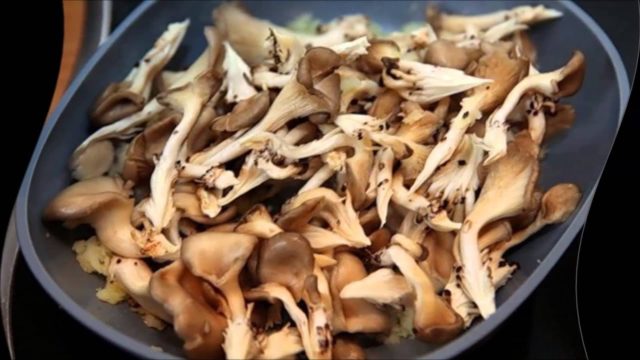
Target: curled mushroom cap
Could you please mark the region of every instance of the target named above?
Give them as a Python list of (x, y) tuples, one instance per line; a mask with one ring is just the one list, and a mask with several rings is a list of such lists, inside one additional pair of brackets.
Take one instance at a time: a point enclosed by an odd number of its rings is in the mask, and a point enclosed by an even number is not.
[(224, 354), (222, 347), (224, 330), (227, 322), (224, 316), (209, 305), (207, 298), (206, 283), (189, 272), (180, 259), (154, 273), (149, 284), (149, 291), (154, 300), (163, 305), (165, 310), (171, 315), (174, 328), (177, 334), (184, 342), (184, 350), (189, 358), (200, 359), (222, 358)]
[(258, 264), (258, 277), (262, 283), (274, 282), (285, 286), (298, 301), (301, 299), (304, 288), (306, 278), (313, 273), (314, 260), (313, 253), (308, 241), (299, 234), (290, 232), (281, 232), (261, 242), (259, 251)]
[(480, 30), (485, 30), (507, 19), (515, 18), (519, 22), (525, 24), (531, 24), (543, 21), (557, 18), (562, 16), (562, 12), (554, 9), (548, 8), (543, 5), (534, 6), (526, 5), (521, 5), (508, 10), (501, 10), (490, 13), (474, 15), (464, 15), (440, 14), (437, 20), (439, 27), (443, 30), (454, 32), (463, 32), (468, 26), (472, 26)]
[(356, 62), (356, 67), (361, 71), (367, 74), (380, 74), (384, 69), (384, 65), (382, 62), (382, 58), (400, 58), (400, 48), (393, 40), (376, 39), (371, 41), (369, 46), (367, 49), (367, 54), (359, 57)]
[(256, 236), (262, 238), (268, 239), (283, 231), (279, 226), (274, 223), (272, 218), (265, 206), (261, 204), (258, 204), (249, 210), (235, 228), (235, 231), (242, 233)]
[(120, 178), (102, 177), (78, 182), (68, 187), (56, 196), (48, 205), (44, 212), (44, 220), (61, 220), (72, 226), (83, 224), (88, 224), (93, 227), (101, 243), (115, 254), (129, 258), (139, 258), (148, 256), (159, 257), (175, 253), (179, 248), (168, 241), (163, 235), (151, 233), (145, 230), (140, 231), (132, 226), (131, 221), (135, 200), (129, 197), (129, 190)]
[(234, 132), (244, 128), (250, 127), (260, 120), (267, 112), (269, 108), (270, 102), (269, 91), (262, 91), (262, 92), (241, 101), (235, 106), (231, 112), (215, 119), (211, 126), (214, 131), (221, 131)]

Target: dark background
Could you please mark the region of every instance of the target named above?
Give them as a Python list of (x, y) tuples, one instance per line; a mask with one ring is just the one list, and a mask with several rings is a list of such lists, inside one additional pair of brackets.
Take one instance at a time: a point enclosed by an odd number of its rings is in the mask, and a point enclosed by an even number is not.
[[(619, 333), (626, 333), (621, 326), (611, 323), (635, 317), (635, 302), (629, 288), (615, 286), (612, 281), (625, 271), (616, 269), (630, 263), (621, 259), (623, 246), (637, 240), (638, 236), (625, 234), (624, 227), (610, 226), (615, 223), (634, 224), (624, 221), (623, 216), (633, 217), (634, 212), (618, 211), (621, 202), (631, 202), (630, 197), (637, 196), (632, 189), (639, 183), (632, 180), (636, 171), (629, 165), (638, 164), (637, 156), (640, 151), (631, 148), (631, 134), (638, 134), (634, 91), (627, 113), (592, 207), (582, 244), (578, 281), (580, 312), (589, 356), (595, 359), (604, 348), (611, 357), (611, 348), (621, 351)], [(3, 233), (23, 174), (49, 105), (58, 71), (62, 39), (62, 10), (59, 2), (48, 1), (38, 5), (37, 15), (27, 5), (23, 11), (35, 18), (29, 22), (28, 38), (10, 36), (12, 53), (8, 61), (16, 61), (8, 75), (18, 77), (9, 81), (16, 104), (26, 102), (28, 106), (19, 106), (18, 112), (3, 118), (5, 134), (14, 134), (15, 140), (2, 139), (3, 154), (9, 154), (10, 171), (2, 171), (4, 185), (0, 229)], [(527, 301), (491, 336), (461, 358), (585, 358), (576, 314), (576, 264), (580, 242), (577, 238), (554, 269)], [(129, 356), (85, 329), (60, 309), (41, 288), (20, 258), (18, 263), (14, 296), (14, 337), (18, 359), (48, 356), (67, 358), (110, 357), (124, 358)], [(637, 1), (577, 1), (602, 26), (619, 50), (630, 78), (634, 77), (638, 52), (639, 14)], [(117, 25), (141, 1), (135, 0), (117, 0), (113, 8), (113, 26)], [(0, 359), (8, 355), (3, 340), (0, 344)], [(613, 336), (614, 342), (605, 341), (604, 336)], [(612, 246), (615, 241), (621, 242), (620, 246)], [(27, 65), (31, 60), (36, 66)]]

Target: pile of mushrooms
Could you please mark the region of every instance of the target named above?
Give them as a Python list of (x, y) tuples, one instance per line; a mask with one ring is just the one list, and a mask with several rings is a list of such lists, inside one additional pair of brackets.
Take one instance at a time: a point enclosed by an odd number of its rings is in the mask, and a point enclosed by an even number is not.
[(150, 327), (173, 326), (188, 358), (276, 359), (305, 354), (309, 359), (364, 358), (363, 347), (391, 341), (398, 333), (430, 343), (443, 343), (461, 334), (477, 317), (488, 318), (496, 310), (494, 293), (510, 279), (518, 265), (505, 259), (505, 253), (547, 225), (565, 221), (577, 207), (582, 193), (569, 182), (544, 189), (537, 184), (545, 141), (575, 121), (574, 107), (558, 101), (579, 91), (586, 70), (583, 53), (557, 54), (568, 61), (557, 69), (538, 68), (536, 48), (526, 32), (531, 25), (563, 15), (543, 6), (525, 6), (483, 15), (459, 16), (428, 8), (424, 26), (411, 32), (375, 36), (368, 17), (350, 14), (318, 26), (316, 34), (300, 33), (255, 17), (237, 3), (225, 3), (213, 10), (213, 24), (202, 31), (209, 45), (191, 66), (181, 72), (165, 69), (189, 29), (189, 20), (169, 25), (125, 80), (109, 85), (90, 112), (95, 131), (74, 150), (69, 167), (76, 181), (56, 196), (44, 211), (44, 218), (72, 228), (85, 224), (95, 229), (95, 236), (72, 247), (83, 270), (104, 275), (106, 286), (98, 291), (99, 298), (112, 304), (127, 299)]

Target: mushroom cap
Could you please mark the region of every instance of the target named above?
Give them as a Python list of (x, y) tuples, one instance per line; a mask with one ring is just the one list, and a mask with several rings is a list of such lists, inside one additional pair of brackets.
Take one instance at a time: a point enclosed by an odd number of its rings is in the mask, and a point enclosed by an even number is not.
[(70, 165), (73, 173), (73, 177), (78, 180), (83, 180), (101, 176), (109, 170), (114, 161), (115, 151), (112, 141), (108, 140), (104, 140), (94, 142), (88, 145), (84, 151), (77, 156), (73, 156)]
[(184, 350), (189, 358), (200, 359), (223, 358), (224, 354), (222, 347), (224, 339), (224, 330), (227, 326), (227, 319), (211, 305), (214, 293), (205, 282), (189, 272), (187, 268), (181, 260), (177, 260), (154, 273), (149, 284), (149, 291), (152, 297), (158, 302), (172, 315), (174, 328), (177, 334), (184, 342)]
[(245, 233), (263, 238), (269, 238), (283, 231), (282, 229), (274, 223), (272, 218), (267, 209), (263, 204), (257, 204), (252, 207), (239, 222), (235, 230), (238, 232)]
[(381, 305), (385, 304), (396, 305), (407, 305), (412, 302), (414, 296), (412, 287), (402, 275), (396, 274), (391, 268), (382, 268), (371, 273), (361, 280), (351, 282), (342, 288), (339, 295), (341, 299), (363, 299), (373, 303)]
[(576, 208), (581, 198), (581, 193), (579, 189), (575, 184), (567, 183), (557, 184), (551, 188), (543, 195), (540, 212), (543, 220), (548, 223), (558, 223), (566, 221)]
[(574, 123), (576, 118), (576, 114), (575, 110), (573, 106), (569, 104), (556, 104), (554, 113), (546, 115), (546, 126), (544, 137), (544, 141), (552, 137), (565, 130), (567, 130), (572, 127)]
[(382, 62), (382, 58), (400, 58), (401, 53), (400, 48), (397, 43), (391, 40), (378, 39), (370, 40), (370, 44), (367, 50), (367, 54), (359, 57), (356, 62), (356, 67), (361, 71), (367, 74), (379, 74), (384, 70), (384, 66)]
[(381, 93), (377, 96), (367, 114), (378, 119), (385, 119), (391, 122), (400, 111), (400, 105), (403, 100), (401, 96), (395, 91), (391, 89), (383, 89)]
[(424, 58), (424, 62), (434, 65), (462, 70), (466, 68), (471, 60), (467, 53), (466, 49), (457, 46), (452, 42), (447, 40), (439, 39), (429, 44)]
[(362, 360), (366, 359), (366, 355), (364, 349), (355, 341), (347, 339), (344, 337), (339, 337), (335, 339), (332, 350), (332, 358), (342, 360)]
[(312, 89), (319, 83), (334, 72), (342, 63), (342, 60), (340, 56), (329, 48), (319, 47), (315, 47), (308, 50), (300, 61), (296, 76), (297, 81), (308, 89)]
[(193, 274), (208, 280), (215, 286), (219, 287), (236, 278), (245, 264), (258, 240), (255, 236), (236, 233), (210, 232), (203, 232), (187, 237), (183, 242), (181, 252), (181, 257), (185, 264)]
[(90, 116), (94, 125), (98, 127), (108, 125), (139, 111), (144, 107), (146, 101), (144, 96), (128, 90), (132, 83), (128, 81), (117, 83), (113, 83), (108, 86), (97, 100), (94, 108)]
[(212, 130), (219, 131), (234, 132), (252, 126), (264, 117), (268, 110), (270, 105), (270, 98), (269, 91), (263, 91), (249, 98), (243, 100), (236, 104), (231, 112), (216, 118), (211, 126)]
[(271, 282), (280, 284), (286, 287), (298, 302), (301, 298), (304, 290), (305, 279), (312, 274), (315, 261), (312, 248), (310, 246), (308, 241), (301, 234), (290, 232), (283, 232), (273, 236), (270, 238), (261, 242), (259, 252), (257, 271), (259, 280), (263, 283), (267, 283)]
[(134, 138), (128, 148), (122, 171), (123, 178), (137, 184), (149, 179), (155, 166), (154, 157), (159, 157), (173, 129), (181, 119), (181, 114), (172, 112), (164, 118), (150, 125), (141, 133)]
[(556, 95), (558, 97), (566, 97), (574, 95), (581, 87), (583, 82), (586, 70), (585, 58), (583, 53), (580, 51), (575, 51), (567, 64), (562, 68), (561, 72), (563, 79), (557, 84), (559, 89)]
[(129, 190), (125, 188), (124, 183), (120, 178), (106, 177), (99, 177), (77, 182), (66, 188), (61, 192), (49, 203), (44, 212), (44, 216), (45, 220), (79, 221), (81, 223), (84, 221), (90, 221), (89, 217), (99, 211), (104, 207), (114, 202), (124, 202), (129, 201)]
[(484, 95), (480, 105), (479, 110), (484, 113), (492, 111), (501, 104), (513, 88), (523, 77), (527, 75), (529, 64), (525, 59), (512, 59), (504, 51), (494, 51), (482, 57), (478, 60), (478, 66), (474, 72), (474, 76), (494, 80), (493, 82), (474, 90), (477, 92), (482, 92)]

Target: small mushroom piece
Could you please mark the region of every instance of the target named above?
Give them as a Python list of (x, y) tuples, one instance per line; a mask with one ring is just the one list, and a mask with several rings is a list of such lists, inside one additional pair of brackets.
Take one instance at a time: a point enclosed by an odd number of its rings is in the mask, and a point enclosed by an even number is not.
[(319, 206), (314, 206), (311, 213), (307, 212), (307, 219), (317, 216), (326, 222), (334, 233), (349, 241), (353, 247), (365, 247), (370, 245), (370, 241), (364, 232), (359, 222), (357, 214), (353, 208), (350, 194), (348, 191), (344, 202), (335, 192), (327, 188), (318, 188), (301, 193), (290, 199), (283, 205), (281, 211), (283, 216), (299, 207), (303, 206), (308, 201), (316, 201), (323, 198), (323, 203)]
[(526, 31), (517, 31), (514, 35), (515, 49), (516, 56), (521, 57), (529, 61), (529, 64), (536, 65), (537, 61), (537, 50), (535, 46)]
[(179, 152), (204, 105), (214, 93), (218, 91), (221, 85), (221, 81), (215, 72), (208, 72), (198, 78), (193, 82), (181, 88), (175, 89), (161, 95), (158, 101), (183, 113), (181, 120), (168, 139), (152, 174), (150, 182), (151, 193), (150, 200), (145, 204), (144, 209), (145, 214), (157, 231), (165, 227), (171, 218), (175, 209), (170, 195), (171, 187), (179, 174), (176, 168)]
[(306, 278), (313, 273), (314, 262), (313, 251), (306, 238), (297, 233), (289, 232), (280, 232), (261, 242), (258, 260), (258, 277), (262, 283), (274, 282), (284, 286), (288, 289), (297, 301), (301, 300), (304, 289)]
[(455, 258), (453, 252), (455, 241), (455, 235), (450, 232), (435, 232), (430, 232), (425, 236), (422, 245), (426, 248), (427, 258), (419, 262), (419, 266), (429, 275), (437, 292), (442, 291), (451, 277), (455, 262)]
[(526, 5), (521, 5), (508, 10), (501, 10), (490, 13), (474, 15), (456, 15), (441, 13), (437, 21), (440, 29), (451, 32), (464, 32), (468, 26), (472, 26), (480, 30), (485, 30), (508, 19), (515, 18), (519, 23), (526, 24), (534, 24), (540, 22), (557, 18), (563, 15), (560, 11), (548, 8), (543, 5), (534, 6)]
[(425, 63), (454, 69), (463, 70), (468, 66), (471, 60), (466, 50), (447, 40), (440, 39), (433, 42), (428, 45), (426, 54), (424, 59)]
[(256, 237), (244, 234), (229, 233), (203, 232), (188, 237), (183, 242), (181, 253), (182, 261), (193, 274), (206, 280), (222, 292), (229, 306), (230, 314), (223, 347), (228, 358), (246, 358), (251, 356), (256, 350), (255, 340), (249, 322), (251, 307), (247, 310), (238, 277), (258, 241)]
[(134, 259), (148, 256), (159, 258), (177, 253), (180, 248), (167, 240), (163, 235), (137, 229), (130, 223), (134, 207), (134, 199), (129, 197), (130, 191), (120, 178), (100, 177), (77, 182), (60, 192), (48, 205), (44, 211), (43, 216), (45, 220), (52, 220), (65, 221), (65, 225), (73, 227), (83, 224), (88, 224), (93, 227), (100, 241), (107, 249), (120, 256)]
[(335, 339), (332, 351), (332, 358), (342, 360), (366, 360), (366, 355), (364, 349), (355, 341), (348, 339), (342, 336)]
[(388, 249), (389, 255), (396, 266), (412, 286), (415, 292), (414, 309), (414, 327), (416, 331), (416, 336), (423, 341), (431, 343), (442, 343), (450, 340), (457, 336), (463, 329), (463, 320), (450, 306), (447, 302), (438, 296), (430, 279), (418, 265), (412, 257), (401, 247), (397, 245), (393, 245)]
[(382, 60), (385, 66), (385, 70), (382, 74), (382, 78), (385, 86), (395, 90), (405, 99), (416, 102), (420, 104), (427, 104), (435, 102), (445, 97), (462, 92), (483, 85), (492, 83), (492, 79), (486, 79), (470, 76), (459, 70), (443, 67), (439, 67), (414, 61), (383, 58)]
[(463, 224), (451, 221), (448, 216), (445, 210), (434, 209), (437, 207), (429, 200), (418, 194), (409, 192), (404, 186), (404, 180), (402, 175), (399, 171), (394, 174), (392, 181), (392, 202), (408, 210), (413, 211), (424, 217), (431, 228), (438, 231), (452, 231), (459, 230)]
[(225, 54), (224, 60), (222, 66), (225, 73), (227, 90), (225, 100), (229, 103), (233, 103), (242, 101), (252, 97), (258, 93), (252, 85), (251, 75), (251, 71), (249, 67), (235, 51), (228, 42), (224, 42)]
[(534, 221), (527, 227), (513, 234), (511, 238), (503, 241), (491, 248), (488, 254), (490, 271), (495, 288), (502, 286), (508, 279), (516, 268), (516, 266), (506, 263), (503, 259), (504, 253), (510, 249), (520, 244), (545, 226), (564, 222), (575, 210), (581, 198), (581, 193), (579, 189), (576, 185), (569, 183), (563, 183), (551, 187), (543, 196), (540, 209)]
[(235, 132), (241, 129), (251, 127), (260, 120), (268, 111), (270, 104), (269, 91), (263, 91), (253, 96), (240, 101), (236, 104), (231, 112), (216, 118), (211, 126), (212, 130), (217, 131)]
[[(381, 227), (385, 225), (387, 216), (389, 203), (391, 199), (393, 191), (391, 185), (393, 167), (394, 155), (390, 148), (384, 148), (376, 154), (377, 173), (376, 180), (377, 187), (376, 206), (381, 223)], [(361, 177), (363, 173), (359, 173)]]
[(271, 68), (275, 68), (279, 74), (284, 74), (292, 73), (296, 68), (300, 60), (305, 55), (305, 49), (302, 43), (292, 34), (285, 33), (279, 30), (280, 29), (269, 28), (269, 36), (266, 38), (264, 46), (268, 49), (268, 58), (262, 63)]
[(480, 233), (479, 238), (479, 247), (481, 251), (497, 243), (507, 240), (512, 236), (513, 232), (512, 227), (509, 221), (505, 220), (500, 220), (502, 221), (497, 221), (484, 226)]
[(114, 162), (115, 150), (112, 141), (108, 140), (103, 140), (92, 143), (86, 147), (85, 151), (81, 153), (77, 157), (73, 157), (70, 166), (72, 172), (72, 176), (77, 180), (85, 180), (101, 176), (108, 172)]
[(400, 111), (400, 106), (402, 101), (402, 97), (396, 92), (394, 90), (383, 88), (374, 101), (371, 107), (368, 111), (368, 115), (378, 119), (385, 119), (388, 121), (393, 121)]
[(397, 59), (401, 57), (400, 49), (397, 43), (391, 40), (375, 39), (370, 41), (370, 45), (367, 49), (367, 54), (361, 56), (356, 60), (356, 68), (366, 74), (373, 75), (379, 74), (383, 71), (385, 67), (382, 61), (383, 58), (393, 58)]
[(297, 354), (305, 350), (304, 349), (299, 331), (295, 328), (292, 328), (288, 325), (285, 326), (278, 330), (269, 333), (259, 334), (257, 337), (261, 352), (258, 356), (258, 359), (270, 360), (275, 359), (285, 359), (294, 357)]
[(510, 58), (502, 52), (494, 52), (481, 57), (478, 67), (475, 71), (475, 75), (484, 78), (494, 80), (491, 84), (475, 89), (472, 95), (464, 98), (461, 102), (461, 109), (451, 121), (449, 128), (443, 140), (439, 142), (430, 153), (422, 170), (409, 190), (413, 193), (430, 178), (439, 166), (451, 158), (469, 127), (486, 112), (491, 111), (500, 104), (514, 86), (527, 71), (527, 65), (525, 61)]
[(284, 231), (275, 223), (274, 223), (272, 218), (265, 206), (261, 204), (257, 204), (244, 215), (234, 230), (237, 232), (255, 236), (259, 238), (268, 239)]
[(149, 292), (149, 285), (153, 272), (144, 261), (137, 259), (130, 259), (114, 256), (110, 262), (108, 270), (109, 278), (114, 280), (124, 288), (127, 294), (133, 298), (142, 308), (150, 314), (160, 319), (170, 323), (173, 319), (165, 310), (162, 305), (152, 298)]
[(483, 164), (489, 164), (495, 161), (506, 154), (507, 140), (507, 126), (506, 121), (507, 117), (517, 105), (523, 95), (529, 91), (536, 91), (546, 96), (558, 98), (570, 96), (574, 94), (581, 87), (585, 73), (585, 59), (583, 54), (579, 51), (575, 51), (569, 61), (561, 68), (545, 73), (531, 74), (518, 83), (509, 93), (502, 104), (491, 116), (486, 124), (486, 131), (484, 139), (484, 143), (487, 148), (489, 153)]
[(367, 301), (360, 299), (342, 299), (340, 296), (341, 291), (349, 284), (364, 279), (367, 275), (366, 269), (358, 257), (348, 252), (339, 252), (334, 256), (338, 263), (331, 269), (330, 284), (333, 299), (334, 319), (334, 327), (337, 332), (344, 331), (351, 333), (386, 333), (392, 328), (391, 320), (388, 314)]
[(478, 241), (479, 232), (488, 223), (518, 214), (524, 209), (532, 195), (538, 177), (539, 167), (537, 156), (537, 148), (527, 132), (522, 132), (510, 143), (507, 155), (494, 164), (490, 169), (478, 199), (473, 209), (466, 217), (459, 235), (459, 248), (462, 266), (462, 285), (465, 292), (477, 306), (483, 318), (487, 318), (495, 311), (494, 294), (495, 290), (488, 275), (487, 269), (482, 264)]
[(410, 305), (413, 301), (414, 296), (413, 289), (404, 277), (396, 273), (391, 269), (387, 268), (381, 268), (371, 273), (364, 278), (360, 280), (349, 283), (341, 290), (339, 295), (341, 299), (362, 299), (377, 305), (389, 305), (393, 306)]
[(362, 55), (367, 55), (370, 44), (366, 36), (363, 36), (353, 40), (341, 43), (329, 47), (331, 50), (340, 55), (345, 63), (350, 63), (356, 60)]
[(546, 128), (543, 141), (548, 139), (558, 134), (563, 131), (567, 130), (572, 127), (575, 121), (576, 115), (575, 110), (573, 106), (568, 104), (556, 104), (555, 113), (548, 114), (546, 117)]
[(427, 143), (444, 123), (444, 119), (439, 117), (433, 112), (423, 110), (421, 106), (414, 102), (404, 101), (401, 106), (404, 116), (402, 123), (398, 129), (396, 135), (405, 139), (411, 141), (421, 144)]
[(91, 115), (94, 125), (101, 126), (108, 125), (135, 113), (143, 108), (149, 97), (152, 82), (155, 77), (174, 55), (184, 36), (190, 23), (189, 19), (184, 21), (170, 24), (162, 35), (157, 39), (152, 48), (144, 56), (125, 81), (115, 84), (111, 84), (99, 98)]
[(205, 292), (206, 283), (189, 272), (181, 260), (177, 260), (154, 273), (149, 284), (149, 291), (154, 300), (163, 305), (165, 310), (171, 315), (175, 332), (184, 342), (183, 348), (189, 358), (200, 359), (222, 358), (224, 354), (222, 346), (224, 339), (223, 333), (227, 321), (224, 316), (209, 305)]

